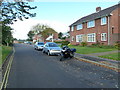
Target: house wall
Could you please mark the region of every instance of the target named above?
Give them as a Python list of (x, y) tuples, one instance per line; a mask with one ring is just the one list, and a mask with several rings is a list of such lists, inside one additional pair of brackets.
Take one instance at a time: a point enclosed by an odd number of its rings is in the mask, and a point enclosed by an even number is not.
[(58, 33), (54, 33), (53, 39), (54, 37), (54, 39), (58, 39)]
[(110, 37), (111, 35), (110, 40), (110, 44), (113, 45), (114, 45), (116, 41), (120, 40), (118, 37), (120, 34), (120, 15), (119, 17), (120, 11), (120, 7), (116, 9), (112, 12), (112, 15), (110, 19), (111, 19), (110, 22)]
[[(85, 41), (87, 41), (87, 34), (94, 33), (96, 34), (96, 42), (89, 42), (88, 45), (90, 45), (97, 42), (98, 40), (100, 43), (104, 43), (105, 45), (107, 45), (107, 41), (101, 41), (101, 33), (107, 33), (107, 30), (108, 30), (108, 24), (105, 24), (105, 25), (101, 25), (101, 19), (97, 19), (97, 20), (95, 20), (95, 27), (92, 27), (92, 28), (87, 28), (87, 22), (86, 23), (83, 23), (83, 29), (80, 30), (76, 30), (76, 26), (75, 26), (74, 31), (72, 31), (70, 33), (70, 35), (75, 37), (75, 40), (71, 42), (71, 44), (76, 45), (76, 44), (79, 44), (79, 42), (76, 42), (76, 35), (79, 35), (79, 34), (84, 34), (86, 38), (86, 40), (84, 39)], [(107, 20), (108, 21), (108, 20)], [(108, 23), (108, 22), (107, 23)]]
[[(79, 30), (76, 29), (77, 26), (74, 26), (74, 31), (71, 31), (71, 26), (70, 29), (70, 38), (71, 44), (75, 45), (78, 44), (80, 43), (78, 42), (76, 42), (76, 35), (83, 34), (85, 34), (87, 37), (87, 34), (92, 33), (96, 33), (96, 42), (88, 42), (88, 45), (90, 45), (97, 42), (97, 41), (104, 44), (104, 45), (108, 45), (108, 30), (110, 30), (110, 45), (114, 45), (115, 42), (119, 40), (120, 40), (120, 39), (117, 38), (119, 38), (118, 35), (120, 35), (120, 8), (118, 8), (114, 10), (111, 14), (111, 16), (110, 16), (105, 17), (107, 18), (107, 24), (103, 25), (101, 25), (101, 18), (95, 20), (95, 27), (89, 28), (87, 28), (87, 22), (85, 23), (83, 23), (83, 29)], [(107, 40), (105, 41), (101, 41), (101, 33), (107, 33)], [(109, 21), (110, 19), (109, 24), (110, 25), (108, 28), (108, 17), (109, 17)], [(74, 41), (71, 41), (72, 39), (71, 35), (72, 36), (74, 36)]]

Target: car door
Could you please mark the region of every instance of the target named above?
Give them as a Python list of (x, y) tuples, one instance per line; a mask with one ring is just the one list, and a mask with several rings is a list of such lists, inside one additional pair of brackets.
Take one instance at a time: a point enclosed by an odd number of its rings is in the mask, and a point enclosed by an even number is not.
[(34, 46), (34, 48), (37, 48), (37, 41)]
[(46, 52), (48, 52), (48, 48), (49, 48), (48, 44), (46, 44)]
[(44, 47), (44, 51), (47, 52), (47, 44), (45, 44)]

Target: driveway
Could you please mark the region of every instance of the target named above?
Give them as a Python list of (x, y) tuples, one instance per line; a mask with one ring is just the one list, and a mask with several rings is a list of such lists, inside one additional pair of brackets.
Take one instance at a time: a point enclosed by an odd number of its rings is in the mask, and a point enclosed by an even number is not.
[(40, 51), (36, 51), (32, 45), (20, 44), (15, 44), (15, 49), (16, 51), (14, 57), (13, 63), (11, 69), (7, 88), (117, 88), (118, 86), (118, 73), (112, 70), (105, 68), (96, 66), (92, 64), (88, 63), (87, 63), (73, 59), (64, 61), (62, 62), (59, 61), (59, 57), (57, 56), (48, 56)]

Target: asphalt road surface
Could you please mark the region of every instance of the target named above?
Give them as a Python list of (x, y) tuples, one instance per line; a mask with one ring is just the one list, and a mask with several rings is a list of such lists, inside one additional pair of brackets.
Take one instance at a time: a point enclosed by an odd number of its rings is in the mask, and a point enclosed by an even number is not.
[(49, 56), (45, 54), (44, 54), (40, 51), (34, 50), (34, 49), (33, 45), (19, 44), (15, 44), (15, 53), (13, 63), (11, 69), (9, 78), (7, 88), (118, 88), (118, 73), (112, 70), (111, 70), (101, 67), (93, 65), (94, 64), (87, 63), (73, 59), (68, 60), (61, 62), (59, 60), (59, 56)]

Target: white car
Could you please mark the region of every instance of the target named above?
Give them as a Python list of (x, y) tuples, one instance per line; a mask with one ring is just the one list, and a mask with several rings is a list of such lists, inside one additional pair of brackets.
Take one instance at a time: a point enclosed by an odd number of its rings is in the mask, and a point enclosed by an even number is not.
[(37, 50), (42, 50), (44, 45), (44, 42), (36, 42), (34, 46), (34, 49)]
[(42, 51), (43, 53), (47, 53), (49, 56), (52, 55), (60, 54), (62, 49), (55, 43), (53, 42), (47, 42), (44, 46)]

